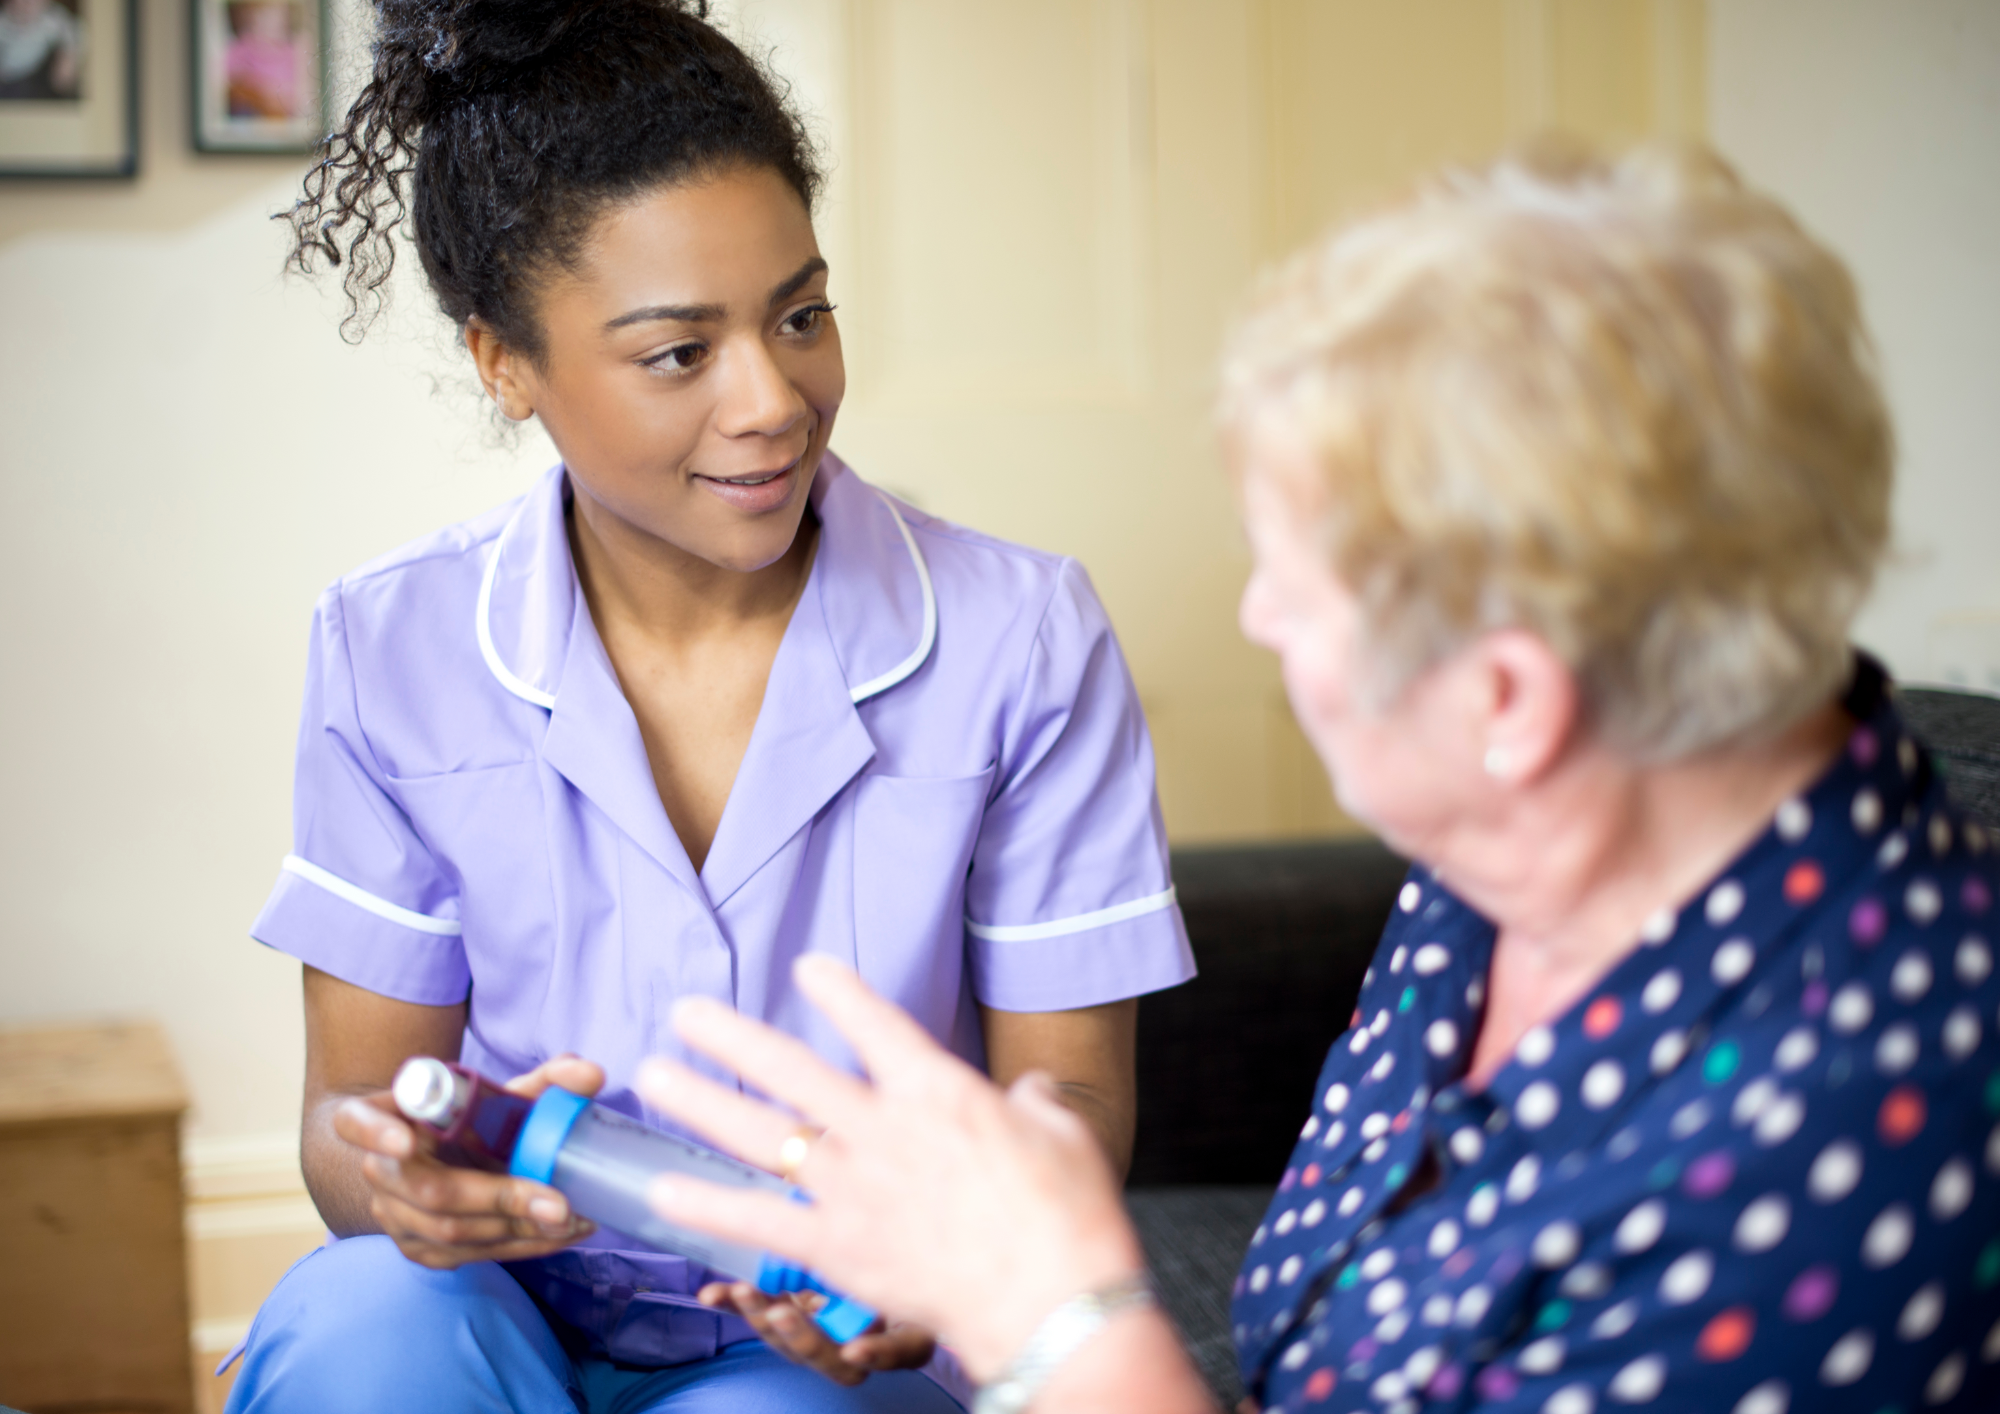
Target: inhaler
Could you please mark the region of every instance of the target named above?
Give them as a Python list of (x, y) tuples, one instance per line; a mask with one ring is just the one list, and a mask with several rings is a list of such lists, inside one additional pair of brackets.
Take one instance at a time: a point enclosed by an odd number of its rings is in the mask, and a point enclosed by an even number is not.
[(514, 1094), (465, 1067), (421, 1055), (407, 1060), (394, 1078), (392, 1096), (399, 1110), (420, 1130), (441, 1162), (527, 1178), (561, 1190), (576, 1213), (668, 1253), (689, 1258), (730, 1279), (748, 1281), (770, 1295), (810, 1290), (826, 1299), (812, 1319), (837, 1343), (853, 1339), (873, 1324), (877, 1313), (829, 1288), (806, 1271), (761, 1250), (671, 1223), (654, 1212), (645, 1198), (650, 1183), (661, 1174), (681, 1174), (727, 1186), (767, 1191), (809, 1202), (804, 1192), (779, 1178), (687, 1140), (648, 1127), (577, 1094), (552, 1086), (534, 1101)]

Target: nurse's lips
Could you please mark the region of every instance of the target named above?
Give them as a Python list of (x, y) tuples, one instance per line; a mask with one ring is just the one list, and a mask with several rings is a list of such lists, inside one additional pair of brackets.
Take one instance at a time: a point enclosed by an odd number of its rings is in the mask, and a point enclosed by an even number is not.
[(792, 493), (801, 457), (782, 467), (768, 471), (748, 473), (726, 478), (696, 475), (695, 479), (711, 492), (740, 511), (755, 514), (777, 510), (788, 502)]

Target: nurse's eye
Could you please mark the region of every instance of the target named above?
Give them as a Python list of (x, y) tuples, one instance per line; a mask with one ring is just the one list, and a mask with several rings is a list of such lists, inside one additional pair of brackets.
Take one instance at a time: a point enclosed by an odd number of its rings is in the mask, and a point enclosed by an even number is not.
[(818, 332), (837, 307), (828, 302), (820, 302), (802, 308), (788, 315), (779, 326), (781, 332), (795, 336), (810, 336)]
[(708, 353), (707, 346), (697, 341), (676, 345), (640, 360), (641, 366), (658, 373), (674, 376), (691, 372), (705, 360)]

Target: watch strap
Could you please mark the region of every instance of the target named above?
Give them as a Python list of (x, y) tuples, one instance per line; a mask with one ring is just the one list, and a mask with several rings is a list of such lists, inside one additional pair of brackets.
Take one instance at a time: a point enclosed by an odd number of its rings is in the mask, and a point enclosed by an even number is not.
[(972, 1414), (1018, 1414), (1027, 1409), (1056, 1370), (1114, 1318), (1128, 1310), (1157, 1305), (1156, 1297), (1143, 1271), (1073, 1297), (1048, 1314), (1008, 1365), (976, 1394)]

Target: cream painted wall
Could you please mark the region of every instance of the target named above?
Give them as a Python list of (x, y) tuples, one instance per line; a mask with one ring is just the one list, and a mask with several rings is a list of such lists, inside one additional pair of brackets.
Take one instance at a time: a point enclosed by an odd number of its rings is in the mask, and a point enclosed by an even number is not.
[(1753, 180), (1775, 192), (1846, 259), (1858, 279), (1877, 342), (1902, 445), (1895, 511), (1898, 555), (1861, 619), (1858, 636), (1905, 678), (1955, 682), (2000, 692), (2000, 5), (1983, 0), (1714, 0), (1712, 21), (1711, 120), (1717, 142)]

